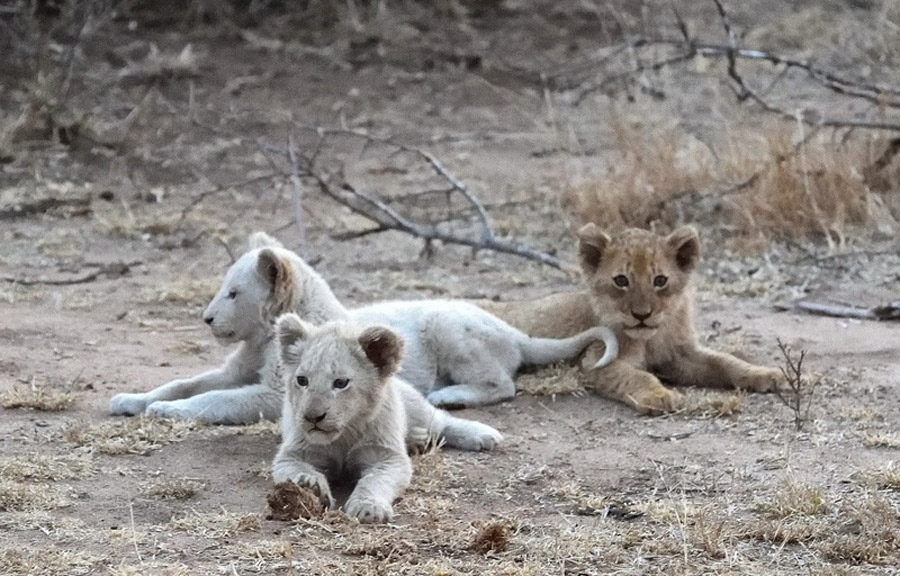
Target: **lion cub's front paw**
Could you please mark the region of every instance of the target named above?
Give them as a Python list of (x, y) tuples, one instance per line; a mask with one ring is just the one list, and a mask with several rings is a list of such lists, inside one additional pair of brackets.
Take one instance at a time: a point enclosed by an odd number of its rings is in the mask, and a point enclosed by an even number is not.
[(762, 367), (756, 367), (749, 373), (736, 378), (735, 386), (740, 389), (763, 393), (776, 391), (780, 384), (784, 382), (784, 376), (781, 370)]
[(656, 385), (633, 393), (628, 396), (634, 408), (641, 414), (648, 415), (656, 415), (673, 412), (677, 410), (682, 406), (683, 396), (680, 392), (667, 388), (660, 383), (656, 383)]
[(350, 496), (343, 509), (347, 515), (355, 517), (362, 523), (385, 523), (390, 521), (393, 515), (392, 507), (389, 503), (379, 502), (371, 498), (363, 497)]
[(110, 413), (113, 415), (127, 415), (131, 416), (141, 414), (147, 408), (147, 395), (140, 393), (120, 393), (113, 396), (110, 401)]
[(159, 418), (171, 418), (185, 420), (196, 418), (198, 416), (192, 410), (185, 408), (182, 402), (178, 401), (156, 401), (147, 406), (146, 411), (147, 415)]
[(292, 481), (299, 486), (306, 487), (313, 491), (318, 497), (323, 506), (329, 509), (334, 507), (334, 500), (330, 491), (330, 487), (327, 480), (324, 475), (316, 473), (300, 473), (292, 478)]

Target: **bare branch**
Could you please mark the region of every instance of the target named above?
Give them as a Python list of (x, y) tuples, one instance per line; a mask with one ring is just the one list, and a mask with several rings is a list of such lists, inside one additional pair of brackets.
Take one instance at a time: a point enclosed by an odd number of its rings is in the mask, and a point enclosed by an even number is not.
[(43, 285), (59, 286), (80, 284), (87, 283), (97, 280), (100, 276), (106, 276), (110, 278), (116, 278), (124, 275), (129, 272), (131, 268), (140, 264), (140, 260), (133, 262), (117, 262), (101, 266), (96, 270), (88, 274), (82, 276), (71, 278), (23, 278), (8, 276), (1, 277), (3, 281), (24, 286)]
[(836, 317), (853, 318), (875, 320), (900, 320), (900, 300), (889, 302), (869, 308), (854, 306), (837, 305), (806, 301), (801, 301), (796, 303), (797, 308), (810, 313)]

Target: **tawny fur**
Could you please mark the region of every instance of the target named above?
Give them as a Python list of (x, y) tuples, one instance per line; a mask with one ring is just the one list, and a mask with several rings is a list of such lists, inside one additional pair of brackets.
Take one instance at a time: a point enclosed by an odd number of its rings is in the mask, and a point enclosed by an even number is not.
[(663, 384), (662, 380), (677, 385), (734, 388), (758, 392), (772, 391), (782, 377), (779, 370), (755, 365), (699, 345), (695, 334), (690, 278), (699, 258), (700, 244), (697, 232), (691, 227), (681, 227), (668, 236), (660, 236), (644, 230), (630, 229), (614, 236), (605, 235), (595, 224), (588, 224), (579, 231), (578, 247), (580, 264), (587, 290), (556, 294), (538, 300), (506, 303), (485, 301), (478, 304), (517, 328), (537, 336), (562, 338), (595, 325), (610, 326), (619, 340), (619, 357), (601, 370), (590, 368), (598, 353), (591, 346), (582, 358), (582, 380), (587, 388), (631, 406), (640, 412), (654, 414), (678, 410), (683, 395)]
[(209, 422), (238, 424), (279, 418), (281, 401), (281, 379), (278, 358), (272, 347), (272, 323), (279, 314), (290, 311), (315, 324), (348, 318), (362, 325), (385, 324), (397, 331), (407, 342), (407, 359), (399, 374), (437, 406), (474, 406), (507, 400), (515, 395), (514, 374), (522, 364), (540, 364), (574, 358), (592, 342), (603, 341), (603, 354), (596, 363), (603, 366), (615, 358), (618, 343), (609, 328), (591, 325), (588, 330), (565, 339), (532, 338), (470, 303), (450, 300), (403, 302), (385, 302), (351, 310), (343, 308), (324, 279), (295, 254), (261, 232), (250, 237), (251, 250), (240, 258), (228, 271), (221, 287), (202, 315), (217, 339), (224, 344), (238, 343), (238, 349), (228, 357), (222, 367), (191, 378), (176, 380), (145, 393), (115, 395), (110, 402), (112, 414), (147, 414), (183, 418), (201, 418)]
[(456, 418), (430, 405), (423, 396), (395, 375), (402, 359), (403, 343), (401, 337), (387, 328), (378, 326), (363, 328), (344, 322), (335, 322), (316, 327), (302, 321), (296, 314), (285, 314), (277, 322), (277, 342), (285, 379), (285, 391), (281, 421), (282, 442), (273, 464), (273, 479), (276, 483), (289, 480), (312, 489), (326, 506), (334, 506), (329, 483), (335, 481), (356, 481), (355, 487), (344, 505), (345, 512), (364, 522), (386, 522), (392, 518), (392, 502), (409, 484), (412, 469), (407, 450), (422, 449), (429, 438), (444, 438), (449, 445), (467, 449), (491, 449), (503, 439), (499, 432), (483, 424)]

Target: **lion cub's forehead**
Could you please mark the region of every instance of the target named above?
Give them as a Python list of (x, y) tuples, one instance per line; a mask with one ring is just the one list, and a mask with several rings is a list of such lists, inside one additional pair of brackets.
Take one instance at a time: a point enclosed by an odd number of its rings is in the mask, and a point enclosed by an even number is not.
[(623, 268), (632, 273), (639, 274), (651, 274), (655, 272), (660, 263), (664, 262), (665, 254), (660, 244), (660, 238), (649, 231), (637, 229), (631, 229), (624, 231), (612, 240), (608, 249), (609, 261), (614, 267)]
[(338, 375), (348, 371), (358, 369), (363, 363), (363, 353), (357, 341), (358, 337), (357, 331), (344, 326), (336, 325), (325, 325), (306, 342), (302, 344), (298, 369), (326, 375)]

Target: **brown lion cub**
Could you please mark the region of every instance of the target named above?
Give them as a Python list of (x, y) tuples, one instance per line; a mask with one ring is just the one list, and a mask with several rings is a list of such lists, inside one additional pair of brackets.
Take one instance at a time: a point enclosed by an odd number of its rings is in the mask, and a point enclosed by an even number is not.
[(601, 369), (591, 370), (592, 363), (599, 357), (600, 346), (591, 346), (582, 358), (582, 379), (586, 387), (633, 407), (641, 413), (658, 413), (677, 410), (683, 395), (663, 385), (660, 379), (676, 384), (710, 387), (730, 387), (758, 392), (773, 391), (782, 375), (779, 370), (753, 365), (729, 355), (705, 348), (698, 343), (693, 323), (693, 306), (688, 282), (700, 256), (700, 243), (697, 231), (689, 226), (679, 228), (666, 237), (639, 229), (628, 229), (614, 236), (607, 235), (591, 222), (578, 231), (578, 255), (587, 290), (552, 295), (532, 302), (479, 302), (480, 306), (531, 336), (561, 338), (580, 332), (591, 326), (604, 325), (612, 328), (620, 342), (618, 359)]

